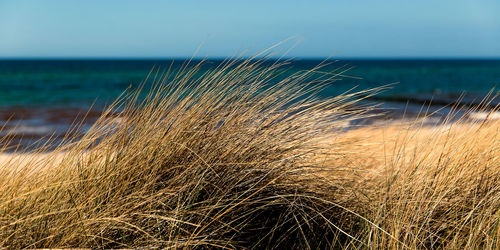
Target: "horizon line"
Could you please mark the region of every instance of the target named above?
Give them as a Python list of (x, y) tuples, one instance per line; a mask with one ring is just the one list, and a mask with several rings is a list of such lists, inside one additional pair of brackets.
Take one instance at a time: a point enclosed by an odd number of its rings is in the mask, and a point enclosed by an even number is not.
[[(146, 61), (149, 60), (168, 61), (177, 60), (216, 60), (239, 59), (246, 60), (252, 57), (220, 57), (216, 56), (212, 57), (188, 57), (190, 56), (183, 57), (179, 56), (165, 57), (159, 57), (117, 56), (104, 56), (100, 57), (86, 56), (45, 56), (23, 57), (25, 56), (17, 57), (0, 57), (0, 61), (17, 60), (27, 60), (25, 61), (34, 60), (32, 61), (41, 60), (51, 60), (55, 61), (60, 60), (96, 60), (109, 61), (114, 60), (118, 61), (135, 60), (139, 61), (142, 60)], [(500, 56), (475, 56), (477, 57), (469, 56), (394, 56), (379, 56), (381, 57), (371, 56), (364, 57), (362, 56), (356, 56), (348, 57), (350, 56), (336, 57), (273, 57), (265, 58), (265, 60), (311, 60), (318, 61), (322, 60), (333, 61), (338, 60), (342, 61), (349, 60), (364, 60), (368, 61), (373, 60), (403, 60), (401, 61), (410, 60), (437, 60), (435, 61), (444, 60), (500, 60)], [(258, 57), (254, 59), (259, 61), (263, 57)]]

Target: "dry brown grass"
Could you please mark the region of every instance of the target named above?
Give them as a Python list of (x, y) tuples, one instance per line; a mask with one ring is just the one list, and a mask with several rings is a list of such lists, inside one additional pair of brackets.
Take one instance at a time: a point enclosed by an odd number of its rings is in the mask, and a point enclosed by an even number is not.
[[(291, 244), (296, 247), (328, 246), (333, 242), (328, 236), (336, 233), (328, 203), (323, 200), (334, 187), (314, 176), (320, 169), (309, 157), (318, 151), (315, 141), (327, 133), (339, 128), (340, 120), (351, 119), (358, 112), (345, 110), (357, 101), (356, 94), (349, 94), (326, 100), (319, 100), (307, 97), (325, 83), (332, 81), (335, 75), (319, 75), (311, 71), (287, 77), (276, 84), (270, 84), (277, 75), (278, 64), (262, 66), (263, 61), (247, 60), (228, 60), (214, 70), (200, 74), (196, 65), (178, 72), (153, 72), (150, 76), (153, 88), (142, 98), (139, 92), (130, 93), (116, 102), (86, 134), (75, 143), (60, 147), (47, 157), (8, 162), (1, 167), (0, 183), (0, 245), (16, 248), (25, 247), (211, 247), (277, 247)], [(116, 114), (121, 118), (117, 123)]]
[(35, 247), (79, 247), (108, 248), (112, 247), (221, 248), (481, 248), (498, 249), (500, 236), (500, 144), (499, 123), (462, 121), (438, 127), (423, 128), (417, 123), (339, 132), (347, 121), (361, 115), (352, 106), (358, 101), (357, 94), (347, 94), (327, 100), (315, 99), (312, 94), (324, 84), (334, 80), (335, 74), (319, 75), (312, 70), (288, 77), (276, 84), (270, 84), (279, 72), (279, 64), (261, 66), (262, 61), (246, 60), (229, 60), (210, 72), (200, 74), (198, 64), (178, 72), (153, 72), (149, 77), (154, 87), (143, 97), (135, 91), (118, 100), (81, 139), (48, 153), (41, 148), (44, 157), (26, 153), (0, 163), (0, 245), (12, 248)]
[(436, 127), (422, 127), (418, 121), (406, 124), (375, 128), (365, 128), (348, 132), (335, 140), (339, 143), (346, 142), (345, 157), (332, 160), (325, 164), (330, 165), (346, 164), (353, 167), (349, 178), (354, 181), (351, 188), (351, 199), (352, 209), (369, 221), (357, 233), (357, 237), (364, 245), (374, 248), (420, 248), (433, 249), (437, 248), (458, 249), (500, 249), (500, 121), (470, 121), (462, 120)]

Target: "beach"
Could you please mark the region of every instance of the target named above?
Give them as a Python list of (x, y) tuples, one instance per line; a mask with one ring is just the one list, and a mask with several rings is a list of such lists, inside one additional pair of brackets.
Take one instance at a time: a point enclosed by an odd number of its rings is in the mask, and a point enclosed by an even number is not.
[(327, 81), (325, 92), (338, 80), (313, 71), (298, 71), (303, 76), (285, 75), (278, 79), (263, 60), (260, 68), (247, 61), (237, 68), (229, 62), (214, 71), (196, 68), (173, 78), (167, 74), (154, 77), (139, 90), (128, 89), (111, 107), (97, 101), (91, 109), (80, 100), (74, 89), (68, 90), (69, 99), (54, 96), (54, 103), (28, 104), (22, 107), (6, 102), (1, 109), (3, 148), (0, 154), (0, 201), (0, 244), (17, 248), (66, 246), (115, 248), (124, 247), (195, 248), (199, 247), (262, 248), (271, 243), (274, 247), (325, 248), (334, 244), (343, 247), (371, 245), (377, 248), (427, 248), (435, 244), (452, 248), (466, 248), (479, 245), (494, 249), (499, 242), (489, 240), (500, 236), (495, 228), (499, 201), (498, 185), (500, 169), (498, 163), (500, 118), (495, 95), (484, 93), (484, 103), (473, 98), (455, 101), (443, 106), (449, 96), (433, 104), (431, 99), (402, 102), (388, 97), (376, 98), (386, 87), (335, 94), (316, 91), (315, 83)]
[[(482, 223), (485, 227), (490, 225), (488, 221), (490, 214), (489, 206), (496, 206), (495, 192), (484, 196), (475, 188), (489, 187), (494, 186), (500, 167), (498, 163), (500, 121), (494, 112), (490, 119), (484, 119), (485, 113), (478, 113), (470, 117), (475, 120), (430, 125), (424, 120), (383, 120), (360, 127), (351, 128), (342, 133), (333, 133), (322, 137), (316, 146), (326, 152), (310, 156), (309, 161), (317, 162), (322, 171), (303, 170), (299, 179), (306, 177), (306, 182), (300, 185), (310, 186), (309, 192), (319, 192), (317, 184), (322, 183), (342, 187), (336, 191), (335, 199), (344, 209), (356, 214), (362, 214), (364, 220), (376, 222), (374, 228), (383, 228), (382, 233), (374, 229), (371, 233), (382, 239), (388, 235), (400, 238), (429, 237), (423, 232), (418, 232), (419, 227), (447, 228), (452, 231), (451, 223)], [(81, 153), (77, 156), (70, 152), (50, 152), (0, 153), (0, 164), (4, 169), (10, 169), (2, 174), (15, 176), (22, 172), (23, 179), (17, 179), (9, 185), (29, 186), (38, 183), (26, 184), (32, 178), (46, 178), (46, 173), (54, 170), (57, 177), (61, 166), (67, 168), (60, 177), (71, 183), (72, 162), (91, 162), (90, 159), (103, 156), (109, 153)], [(465, 209), (469, 206), (475, 211), (475, 220), (464, 218), (458, 220), (444, 211), (459, 207)], [(416, 229), (409, 232), (401, 231), (393, 218), (402, 223), (413, 225)], [(372, 206), (381, 210), (373, 214), (364, 210)], [(102, 163), (116, 159), (117, 155), (107, 158), (102, 158)], [(468, 205), (471, 199), (485, 204)], [(353, 220), (352, 216), (345, 215), (345, 219)], [(25, 191), (37, 192), (33, 187)], [(479, 244), (479, 241), (470, 241), (470, 244)], [(432, 185), (433, 191), (429, 190), (427, 185)], [(480, 168), (489, 165), (489, 170)], [(308, 176), (313, 174), (313, 182)], [(479, 178), (486, 183), (477, 182)], [(394, 180), (390, 183), (386, 183), (390, 179)], [(388, 194), (391, 200), (387, 200)]]
[(500, 1), (445, 0), (441, 1), (240, 1), (72, 1), (0, 0), (0, 249), (374, 249), (473, 249), (500, 250), (500, 42)]

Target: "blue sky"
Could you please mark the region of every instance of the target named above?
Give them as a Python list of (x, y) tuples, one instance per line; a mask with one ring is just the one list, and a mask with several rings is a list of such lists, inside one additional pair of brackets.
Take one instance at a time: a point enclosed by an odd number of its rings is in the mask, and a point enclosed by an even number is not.
[(500, 57), (500, 0), (376, 0), (301, 1), (285, 0), (263, 1), (258, 0), (246, 1), (145, 1), (47, 0), (43, 1), (31, 0), (0, 0), (0, 57), (182, 57), (191, 56), (198, 46), (205, 41), (198, 55), (203, 56), (222, 57), (229, 56), (239, 49), (251, 48), (262, 49), (290, 37), (297, 37), (284, 46), (289, 49), (296, 41), (301, 41), (288, 55), (298, 57)]

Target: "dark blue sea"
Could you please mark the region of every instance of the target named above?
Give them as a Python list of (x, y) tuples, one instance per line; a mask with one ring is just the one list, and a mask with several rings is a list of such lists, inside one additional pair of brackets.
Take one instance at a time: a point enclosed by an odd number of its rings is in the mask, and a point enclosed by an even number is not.
[[(129, 86), (137, 86), (154, 66), (164, 69), (172, 64), (174, 69), (181, 67), (183, 60), (158, 60), (0, 60), (0, 120), (3, 125), (9, 120), (7, 128), (15, 125), (18, 133), (37, 135), (64, 131), (79, 113), (85, 112), (94, 104), (94, 108), (89, 117), (97, 117), (101, 109), (111, 102)], [(340, 60), (327, 65), (320, 71), (330, 71), (338, 68), (351, 69), (344, 74), (348, 76), (326, 87), (320, 94), (325, 97), (337, 95), (356, 86), (356, 91), (394, 83), (392, 88), (371, 99), (374, 103), (383, 103), (382, 107), (389, 109), (397, 109), (420, 106), (431, 103), (436, 107), (452, 103), (463, 94), (464, 102), (477, 103), (490, 91), (500, 83), (500, 60)], [(323, 61), (317, 60), (301, 60), (297, 59), (285, 66), (288, 73), (310, 69)], [(205, 64), (205, 70), (217, 65), (222, 61), (209, 59)]]

